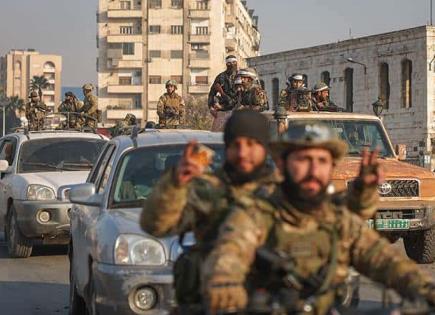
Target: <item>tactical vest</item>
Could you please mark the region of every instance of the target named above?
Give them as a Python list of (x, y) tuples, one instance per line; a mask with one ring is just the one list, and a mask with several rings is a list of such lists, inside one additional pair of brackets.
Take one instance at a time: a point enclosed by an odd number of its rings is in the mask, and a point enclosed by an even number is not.
[(176, 126), (180, 125), (180, 107), (181, 103), (180, 98), (176, 93), (173, 98), (167, 95), (165, 97), (165, 102), (163, 110), (164, 114), (164, 122), (161, 122), (167, 126)]

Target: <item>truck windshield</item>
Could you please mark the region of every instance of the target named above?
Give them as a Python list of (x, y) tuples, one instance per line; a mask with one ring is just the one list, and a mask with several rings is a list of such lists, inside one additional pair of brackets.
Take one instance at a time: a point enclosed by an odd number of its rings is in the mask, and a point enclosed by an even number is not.
[(393, 153), (386, 134), (380, 124), (376, 121), (339, 120), (320, 120), (320, 122), (332, 127), (337, 133), (349, 146), (349, 156), (360, 156), (363, 149), (367, 147), (370, 151), (376, 148), (380, 148), (380, 157), (394, 157), (394, 153)]
[(103, 146), (105, 141), (97, 139), (73, 138), (54, 138), (52, 139), (45, 139), (31, 140), (24, 143), (21, 148), (18, 163), (18, 173), (48, 172), (71, 171), (85, 171), (91, 169)]
[[(182, 155), (185, 145), (181, 144), (179, 145), (166, 145), (151, 147), (144, 147), (133, 150), (127, 153), (121, 158), (113, 184), (110, 198), (112, 207), (117, 208), (137, 207), (141, 206), (141, 200), (146, 199), (151, 192), (153, 187), (165, 170), (177, 164)], [(216, 152), (214, 158), (211, 168), (215, 169), (222, 164), (223, 156), (223, 146), (214, 144), (210, 145), (205, 144)]]

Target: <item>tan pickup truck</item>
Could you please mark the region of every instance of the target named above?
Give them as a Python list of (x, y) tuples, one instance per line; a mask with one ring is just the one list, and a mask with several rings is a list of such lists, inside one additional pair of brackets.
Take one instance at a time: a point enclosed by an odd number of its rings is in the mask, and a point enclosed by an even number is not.
[(279, 125), (285, 124), (289, 125), (297, 121), (319, 121), (328, 125), (335, 129), (342, 139), (349, 144), (349, 154), (338, 166), (333, 179), (336, 191), (346, 190), (349, 183), (355, 179), (359, 170), (361, 152), (363, 148), (375, 149), (377, 146), (380, 150), (380, 163), (384, 168), (386, 175), (386, 181), (378, 187), (381, 200), (376, 216), (368, 221), (369, 225), (377, 230), (391, 240), (396, 241), (402, 236), (407, 255), (419, 263), (431, 263), (435, 261), (435, 175), (427, 169), (404, 162), (396, 153), (381, 120), (375, 116), (351, 113), (313, 112), (293, 112), (277, 120), (271, 114), (271, 131), (275, 133)]

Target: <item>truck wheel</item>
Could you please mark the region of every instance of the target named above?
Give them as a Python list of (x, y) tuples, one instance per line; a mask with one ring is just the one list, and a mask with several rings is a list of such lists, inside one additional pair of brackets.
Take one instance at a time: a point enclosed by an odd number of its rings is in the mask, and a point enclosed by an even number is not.
[(421, 264), (429, 264), (435, 262), (435, 227), (431, 227), (433, 228), (427, 230), (409, 233), (408, 235), (404, 237), (404, 243), (406, 252), (408, 257)]
[(12, 205), (7, 217), (6, 228), (5, 226), (7, 244), (9, 256), (13, 258), (27, 258), (31, 255), (33, 246), (32, 241), (26, 238), (21, 232), (18, 227), (16, 218), (16, 214), (15, 210)]
[[(75, 282), (72, 269), (73, 263), (72, 248), (70, 247), (70, 254), (69, 252), (70, 260), (70, 282), (69, 303), (69, 315), (83, 315), (88, 314), (86, 308), (86, 304), (83, 298), (79, 295), (77, 291)], [(70, 246), (72, 246), (71, 242)]]

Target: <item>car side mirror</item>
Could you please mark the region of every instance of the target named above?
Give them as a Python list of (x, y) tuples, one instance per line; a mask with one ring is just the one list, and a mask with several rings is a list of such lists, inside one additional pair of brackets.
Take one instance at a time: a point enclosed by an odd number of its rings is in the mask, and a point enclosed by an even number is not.
[(9, 166), (9, 162), (6, 160), (0, 160), (0, 173), (8, 173), (10, 171)]
[(97, 207), (101, 206), (103, 200), (101, 195), (96, 194), (96, 189), (94, 184), (90, 183), (80, 184), (71, 186), (71, 190), (69, 192), (69, 200), (73, 203), (81, 205), (93, 206)]
[(398, 158), (398, 160), (402, 161), (406, 160), (407, 155), (406, 146), (405, 144), (397, 144), (395, 148), (395, 152)]

